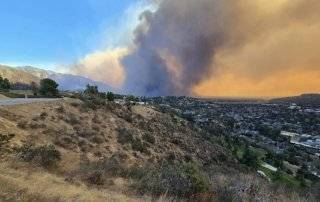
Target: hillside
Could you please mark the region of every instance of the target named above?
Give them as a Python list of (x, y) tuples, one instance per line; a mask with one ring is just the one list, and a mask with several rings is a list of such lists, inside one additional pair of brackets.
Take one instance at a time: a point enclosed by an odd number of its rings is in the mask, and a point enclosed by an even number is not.
[(59, 85), (59, 90), (67, 90), (71, 91), (82, 90), (86, 87), (87, 84), (94, 85), (98, 86), (100, 90), (105, 91), (116, 91), (116, 89), (102, 82), (95, 81), (81, 76), (69, 74), (65, 74), (59, 73), (53, 71), (45, 70), (29, 66), (17, 67), (15, 68), (3, 65), (0, 65), (0, 76), (7, 78), (14, 83), (22, 83), (29, 84), (33, 81), (38, 83), (41, 79), (48, 78), (55, 80)]
[(8, 78), (11, 82), (16, 83), (24, 83), (29, 84), (34, 81), (35, 82), (39, 82), (40, 80), (40, 78), (29, 73), (16, 68), (11, 67), (3, 65), (0, 65), (0, 76), (2, 76), (4, 78)]
[(150, 107), (144, 106), (122, 106), (112, 103), (100, 108), (93, 110), (80, 100), (69, 99), (60, 101), (5, 107), (0, 107), (0, 155), (3, 160), (0, 169), (0, 183), (5, 185), (0, 187), (0, 198), (9, 199), (13, 197), (18, 197), (22, 200), (33, 201), (54, 201), (58, 199), (62, 201), (76, 200), (81, 201), (150, 201), (152, 196), (157, 198), (162, 197), (162, 201), (168, 201), (172, 195), (199, 201), (223, 201), (228, 200), (232, 197), (243, 200), (251, 200), (262, 198), (296, 201), (300, 199), (298, 195), (290, 195), (282, 189), (273, 189), (267, 181), (241, 166), (230, 153), (219, 145), (210, 143), (201, 137), (199, 129), (195, 128), (186, 121), (177, 117), (159, 112)]
[(320, 94), (303, 94), (299, 96), (288, 97), (275, 99), (271, 100), (272, 103), (292, 104), (293, 103), (304, 106), (312, 106), (319, 107), (320, 105)]

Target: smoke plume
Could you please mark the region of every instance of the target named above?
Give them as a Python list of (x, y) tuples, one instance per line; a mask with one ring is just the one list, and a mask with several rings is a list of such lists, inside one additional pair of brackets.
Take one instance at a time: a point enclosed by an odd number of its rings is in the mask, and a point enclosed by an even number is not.
[[(141, 23), (135, 33), (135, 49), (131, 54), (124, 58), (123, 63), (127, 72), (127, 77), (124, 88), (133, 93), (147, 95), (190, 94), (214, 95), (216, 90), (221, 89), (216, 94), (223, 95), (223, 91), (228, 92), (229, 88), (237, 89), (237, 85), (249, 86), (244, 81), (250, 80), (253, 87), (261, 80), (266, 83), (260, 90), (267, 87), (271, 91), (277, 91), (277, 80), (267, 78), (274, 76), (281, 79), (281, 71), (289, 82), (287, 86), (288, 90), (296, 85), (293, 81), (292, 72), (304, 72), (310, 75), (311, 70), (319, 73), (320, 62), (319, 36), (320, 2), (316, 0), (307, 1), (301, 0), (259, 0), (255, 1), (247, 0), (161, 0), (157, 12), (146, 12), (141, 15)], [(222, 79), (228, 74), (233, 74), (233, 86), (227, 83)], [(248, 92), (241, 93), (246, 95), (257, 94), (257, 89), (253, 92), (249, 92), (252, 88), (248, 88)], [(313, 84), (305, 86), (311, 86), (311, 90), (316, 90)], [(206, 93), (198, 93), (200, 88)], [(310, 51), (307, 55), (305, 50)], [(275, 82), (268, 83), (267, 80)]]
[(124, 81), (125, 77), (125, 73), (121, 63), (120, 58), (128, 54), (127, 48), (117, 48), (113, 49), (107, 49), (103, 51), (100, 51), (93, 53), (87, 55), (76, 64), (71, 70), (73, 74), (83, 75), (92, 79), (99, 81), (104, 82), (116, 88), (121, 87)]
[[(128, 45), (126, 54), (117, 55), (112, 59), (121, 73), (119, 75), (123, 80), (122, 88), (125, 93), (154, 96), (164, 95), (239, 96), (277, 96), (290, 95), (307, 92), (320, 92), (320, 78), (320, 0), (191, 0), (152, 0), (157, 3), (157, 8), (153, 11), (144, 11), (140, 16), (140, 22), (134, 32), (133, 44)], [(101, 61), (99, 68), (90, 68), (90, 72), (98, 72), (98, 75), (103, 75), (103, 69), (105, 62)]]
[(190, 94), (192, 86), (197, 84), (209, 74), (210, 68), (215, 51), (218, 47), (222, 45), (225, 39), (221, 17), (221, 1), (211, 0), (186, 0), (182, 2), (178, 0), (165, 0), (160, 2), (158, 10), (153, 13), (146, 11), (141, 16), (141, 23), (135, 32), (135, 50), (129, 55), (122, 60), (127, 72), (127, 79), (124, 87), (128, 92), (143, 95), (165, 95)]

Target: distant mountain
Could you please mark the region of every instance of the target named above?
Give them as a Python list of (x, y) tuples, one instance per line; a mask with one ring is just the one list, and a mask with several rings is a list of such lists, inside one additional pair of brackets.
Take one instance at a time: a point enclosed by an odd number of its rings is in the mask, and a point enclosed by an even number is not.
[(98, 86), (100, 91), (116, 91), (116, 89), (102, 82), (96, 81), (86, 78), (82, 76), (67, 74), (58, 73), (53, 71), (40, 69), (35, 67), (29, 66), (16, 67), (16, 68), (3, 65), (0, 65), (0, 76), (8, 78), (11, 82), (15, 83), (19, 82), (20, 83), (24, 83), (29, 84), (33, 81), (38, 83), (41, 79), (48, 78), (55, 80), (59, 85), (59, 90), (68, 90), (73, 91), (86, 89), (85, 88), (87, 84), (94, 85)]
[(39, 82), (40, 80), (40, 78), (34, 75), (27, 72), (23, 71), (19, 69), (4, 65), (0, 65), (0, 76), (7, 78), (13, 83), (22, 83), (29, 84), (33, 81), (35, 82)]
[(99, 90), (102, 91), (116, 91), (116, 89), (102, 82), (95, 81), (81, 76), (78, 76), (69, 74), (53, 73), (55, 74), (50, 74), (49, 73), (48, 78), (55, 80), (59, 85), (59, 88), (62, 90), (69, 90), (73, 91), (78, 90), (84, 90), (87, 84), (94, 85), (98, 86)]
[(289, 104), (295, 103), (296, 104), (304, 106), (311, 106), (320, 107), (320, 94), (303, 94), (299, 96), (287, 97), (283, 98), (279, 98), (271, 100), (272, 103)]

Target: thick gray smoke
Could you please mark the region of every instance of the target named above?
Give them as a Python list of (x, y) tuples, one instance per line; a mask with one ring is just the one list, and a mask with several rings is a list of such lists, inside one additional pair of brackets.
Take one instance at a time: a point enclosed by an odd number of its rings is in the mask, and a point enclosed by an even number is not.
[[(185, 95), (191, 93), (191, 88), (204, 79), (209, 73), (215, 51), (224, 41), (225, 34), (224, 33), (220, 1), (216, 0), (164, 0), (159, 3), (158, 9), (154, 12), (146, 11), (141, 16), (141, 23), (135, 33), (135, 48), (133, 52), (124, 58), (122, 62), (125, 67), (127, 78), (123, 88), (129, 93), (152, 96), (161, 95)], [(168, 58), (172, 58), (175, 61), (176, 67), (168, 63)], [(173, 74), (172, 68), (176, 68), (178, 76)]]
[(135, 32), (134, 45), (90, 54), (81, 60), (76, 72), (94, 79), (112, 84), (122, 89), (124, 93), (153, 96), (158, 95), (185, 95), (216, 96), (289, 96), (309, 92), (319, 92), (320, 78), (320, 0), (171, 0), (148, 0), (158, 4), (156, 12), (146, 11), (141, 14), (141, 21)]

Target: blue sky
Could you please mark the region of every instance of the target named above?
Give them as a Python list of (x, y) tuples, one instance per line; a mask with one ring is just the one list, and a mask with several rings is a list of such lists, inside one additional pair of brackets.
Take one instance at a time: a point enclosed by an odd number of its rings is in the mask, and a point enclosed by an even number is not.
[(130, 39), (129, 34), (137, 18), (136, 13), (146, 5), (146, 2), (139, 0), (1, 0), (0, 9), (0, 63), (4, 64), (23, 65), (37, 65), (51, 69), (55, 69), (55, 65), (64, 64), (64, 65), (74, 63), (83, 56), (98, 49), (102, 49), (109, 46), (118, 46), (122, 43), (126, 43)]

